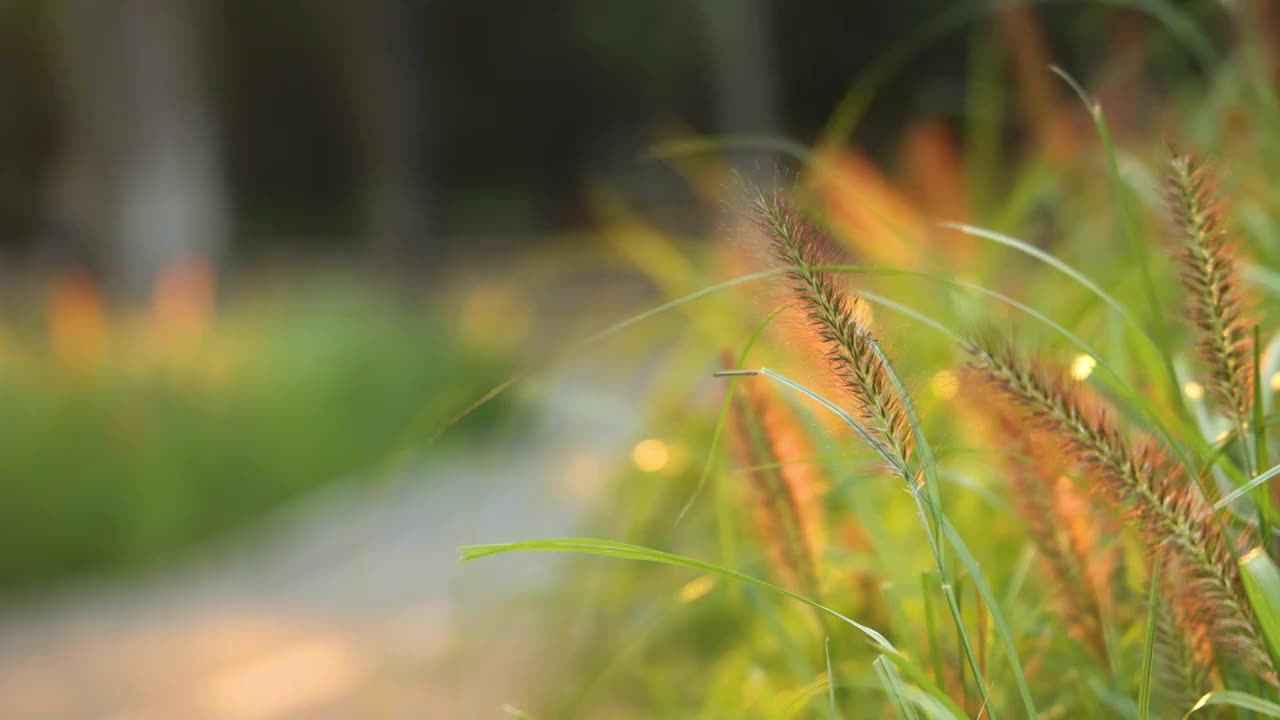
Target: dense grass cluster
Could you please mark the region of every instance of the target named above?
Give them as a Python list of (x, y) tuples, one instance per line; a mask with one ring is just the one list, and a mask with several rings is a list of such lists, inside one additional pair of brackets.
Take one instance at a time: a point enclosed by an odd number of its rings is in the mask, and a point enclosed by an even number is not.
[[(464, 548), (467, 559), (519, 550), (572, 551), (676, 566), (661, 569), (574, 563), (547, 623), (562, 643), (553, 663), (582, 682), (548, 678), (532, 705), (540, 717), (1125, 717), (1280, 717), (1280, 577), (1272, 481), (1280, 344), (1266, 298), (1280, 294), (1280, 200), (1258, 159), (1280, 159), (1275, 90), (1241, 55), (1209, 64), (1213, 82), (1169, 103), (1187, 116), (1139, 115), (1125, 130), (1109, 124), (1101, 105), (1067, 77), (1084, 104), (1026, 76), (1020, 64), (998, 69), (976, 42), (974, 102), (991, 102), (1005, 71), (1035, 90), (1023, 129), (1037, 143), (1017, 154), (993, 148), (1005, 127), (970, 117), (963, 148), (932, 126), (904, 131), (904, 161), (885, 173), (834, 136), (798, 155), (805, 165), (793, 184), (748, 193), (744, 219), (703, 260), (702, 276), (677, 259), (693, 255), (655, 235), (629, 253), (656, 259), (644, 269), (676, 297), (660, 310), (687, 310), (696, 329), (665, 373), (648, 418), (654, 433), (706, 460), (665, 474), (666, 483), (640, 482), (646, 471), (621, 472), (599, 533), (619, 540), (573, 538)], [(1156, 143), (1147, 125), (1160, 125), (1201, 156)], [(1219, 187), (1202, 156), (1228, 172)], [(690, 307), (714, 292), (721, 302)]]

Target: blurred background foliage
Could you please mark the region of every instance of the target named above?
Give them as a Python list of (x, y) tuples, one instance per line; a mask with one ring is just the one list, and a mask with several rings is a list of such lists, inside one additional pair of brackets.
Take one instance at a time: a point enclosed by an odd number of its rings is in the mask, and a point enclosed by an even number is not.
[[(119, 126), (190, 104), (201, 118), (182, 130), (212, 146), (238, 255), (300, 245), (306, 252), (350, 250), (355, 242), (391, 242), (369, 232), (412, 229), (411, 218), (435, 231), (406, 242), (429, 267), (478, 243), (578, 229), (593, 218), (580, 190), (589, 178), (654, 173), (635, 161), (658, 134), (675, 132), (776, 134), (806, 143), (823, 131), (853, 79), (910, 48), (909, 67), (881, 88), (853, 140), (886, 161), (906, 118), (933, 118), (956, 129), (963, 119), (973, 37), (993, 40), (1018, 30), (1017, 21), (993, 22), (1000, 4), (959, 3), (945, 9), (925, 0), (883, 3), (658, 0), (640, 5), (575, 1), (546, 4), (504, 3), (497, 22), (490, 7), (468, 2), (389, 0), (367, 3), (330, 3), (185, 0), (159, 5), (4, 0), (0, 91), (5, 105), (1, 221), (5, 250), (25, 256), (63, 253), (107, 263), (84, 218), (90, 196), (113, 184), (110, 156), (145, 140)], [(1174, 35), (1149, 32), (1151, 3), (1047, 3), (1036, 7), (1038, 39), (1017, 52), (1038, 51), (1084, 78), (1100, 72), (1120, 78), (1139, 61), (1191, 77), (1203, 72)], [(1233, 32), (1211, 3), (1193, 3), (1180, 13), (1207, 37), (1221, 39)], [(148, 46), (146, 32), (176, 36), (199, 52)], [(169, 69), (156, 72), (149, 51)]]
[[(420, 446), (459, 408), (486, 390), (504, 365), (491, 348), (462, 342), (455, 324), (420, 308), (395, 303), (361, 283), (331, 278), (320, 287), (294, 285), (239, 295), (211, 320), (205, 298), (173, 297), (133, 324), (107, 317), (87, 281), (71, 275), (51, 287), (46, 328), (24, 327), (20, 316), (0, 344), (0, 390), (5, 398), (0, 463), (7, 499), (0, 509), (6, 540), (0, 559), (4, 591), (67, 574), (135, 567), (172, 555), (176, 550), (249, 523), (287, 499), (341, 479), (386, 480), (406, 452)], [(453, 439), (492, 436), (497, 425), (496, 405), (466, 419)]]

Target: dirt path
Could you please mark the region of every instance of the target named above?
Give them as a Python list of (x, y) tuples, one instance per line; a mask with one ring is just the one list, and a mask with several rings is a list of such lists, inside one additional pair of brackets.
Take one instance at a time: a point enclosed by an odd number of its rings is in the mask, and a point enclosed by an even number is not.
[[(639, 387), (624, 394), (607, 385), (587, 386), (579, 369), (550, 382), (544, 395), (558, 400), (539, 409), (529, 436), (465, 456), (431, 458), (402, 480), (376, 487), (346, 487), (305, 500), (248, 537), (142, 579), (89, 584), (19, 606), (0, 609), (0, 717), (10, 720), (105, 718), (112, 720), (188, 719), (273, 720), (280, 718), (502, 718), (501, 704), (521, 701), (520, 672), (528, 652), (520, 643), (522, 618), (498, 610), (500, 599), (550, 580), (556, 559), (538, 556), (519, 563), (457, 565), (455, 547), (468, 543), (572, 534), (598, 465), (634, 441), (633, 415), (619, 410), (638, 400)], [(479, 614), (495, 609), (489, 635), (462, 642), (451, 634), (461, 611)]]

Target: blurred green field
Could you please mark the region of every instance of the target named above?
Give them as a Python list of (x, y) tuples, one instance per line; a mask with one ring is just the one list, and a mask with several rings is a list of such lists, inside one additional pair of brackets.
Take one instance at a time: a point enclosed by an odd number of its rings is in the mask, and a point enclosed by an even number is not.
[[(64, 577), (148, 566), (193, 545), (249, 525), (289, 499), (334, 482), (377, 483), (422, 454), (425, 444), (457, 408), (495, 383), (504, 365), (493, 348), (466, 341), (458, 320), (422, 299), (404, 300), (359, 285), (328, 284), (241, 296), (212, 318), (179, 310), (169, 319), (144, 318), (135, 324), (104, 317), (84, 289), (53, 290), (47, 322), (37, 311), (12, 320), (0, 336), (0, 471), (5, 499), (0, 504), (0, 593), (48, 583)], [(502, 411), (498, 405), (468, 418), (443, 438), (445, 444), (467, 442), (494, 430)]]

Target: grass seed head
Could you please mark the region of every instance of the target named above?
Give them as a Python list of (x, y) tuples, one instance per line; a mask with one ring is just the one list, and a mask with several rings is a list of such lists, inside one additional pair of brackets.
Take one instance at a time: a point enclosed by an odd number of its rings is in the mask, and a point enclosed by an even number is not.
[(1221, 211), (1213, 180), (1207, 168), (1192, 155), (1175, 152), (1170, 161), (1165, 182), (1165, 196), (1175, 229), (1174, 241), (1187, 299), (1188, 318), (1199, 333), (1198, 350), (1208, 373), (1207, 385), (1211, 396), (1220, 407), (1242, 423), (1248, 421), (1252, 403), (1253, 363), (1252, 332), (1243, 310), (1243, 299), (1234, 250), (1228, 242), (1220, 219)]
[(1073, 462), (1087, 469), (1089, 480), (1129, 515), (1150, 552), (1168, 553), (1181, 569), (1180, 591), (1196, 599), (1197, 607), (1191, 616), (1207, 625), (1215, 648), (1242, 660), (1272, 684), (1277, 684), (1276, 673), (1246, 594), (1233, 549), (1217, 517), (1209, 511), (1196, 488), (1177, 464), (1171, 462), (1149, 438), (1132, 444), (1119, 431), (1100, 404), (1084, 395), (1082, 387), (1023, 359), (1007, 344), (1001, 345), (979, 338), (968, 342), (974, 366), (1006, 398), (1021, 408), (1040, 428), (1058, 439)]
[(822, 270), (822, 251), (825, 241), (818, 229), (796, 209), (781, 191), (758, 193), (755, 199), (756, 220), (780, 261), (784, 263), (792, 291), (805, 311), (807, 322), (813, 332), (822, 342), (827, 363), (841, 386), (854, 400), (862, 420), (886, 445), (897, 473), (909, 476), (908, 463), (913, 450), (912, 430), (901, 402), (895, 391), (873, 335), (860, 319), (865, 316), (860, 307), (861, 301), (841, 287), (833, 274)]

